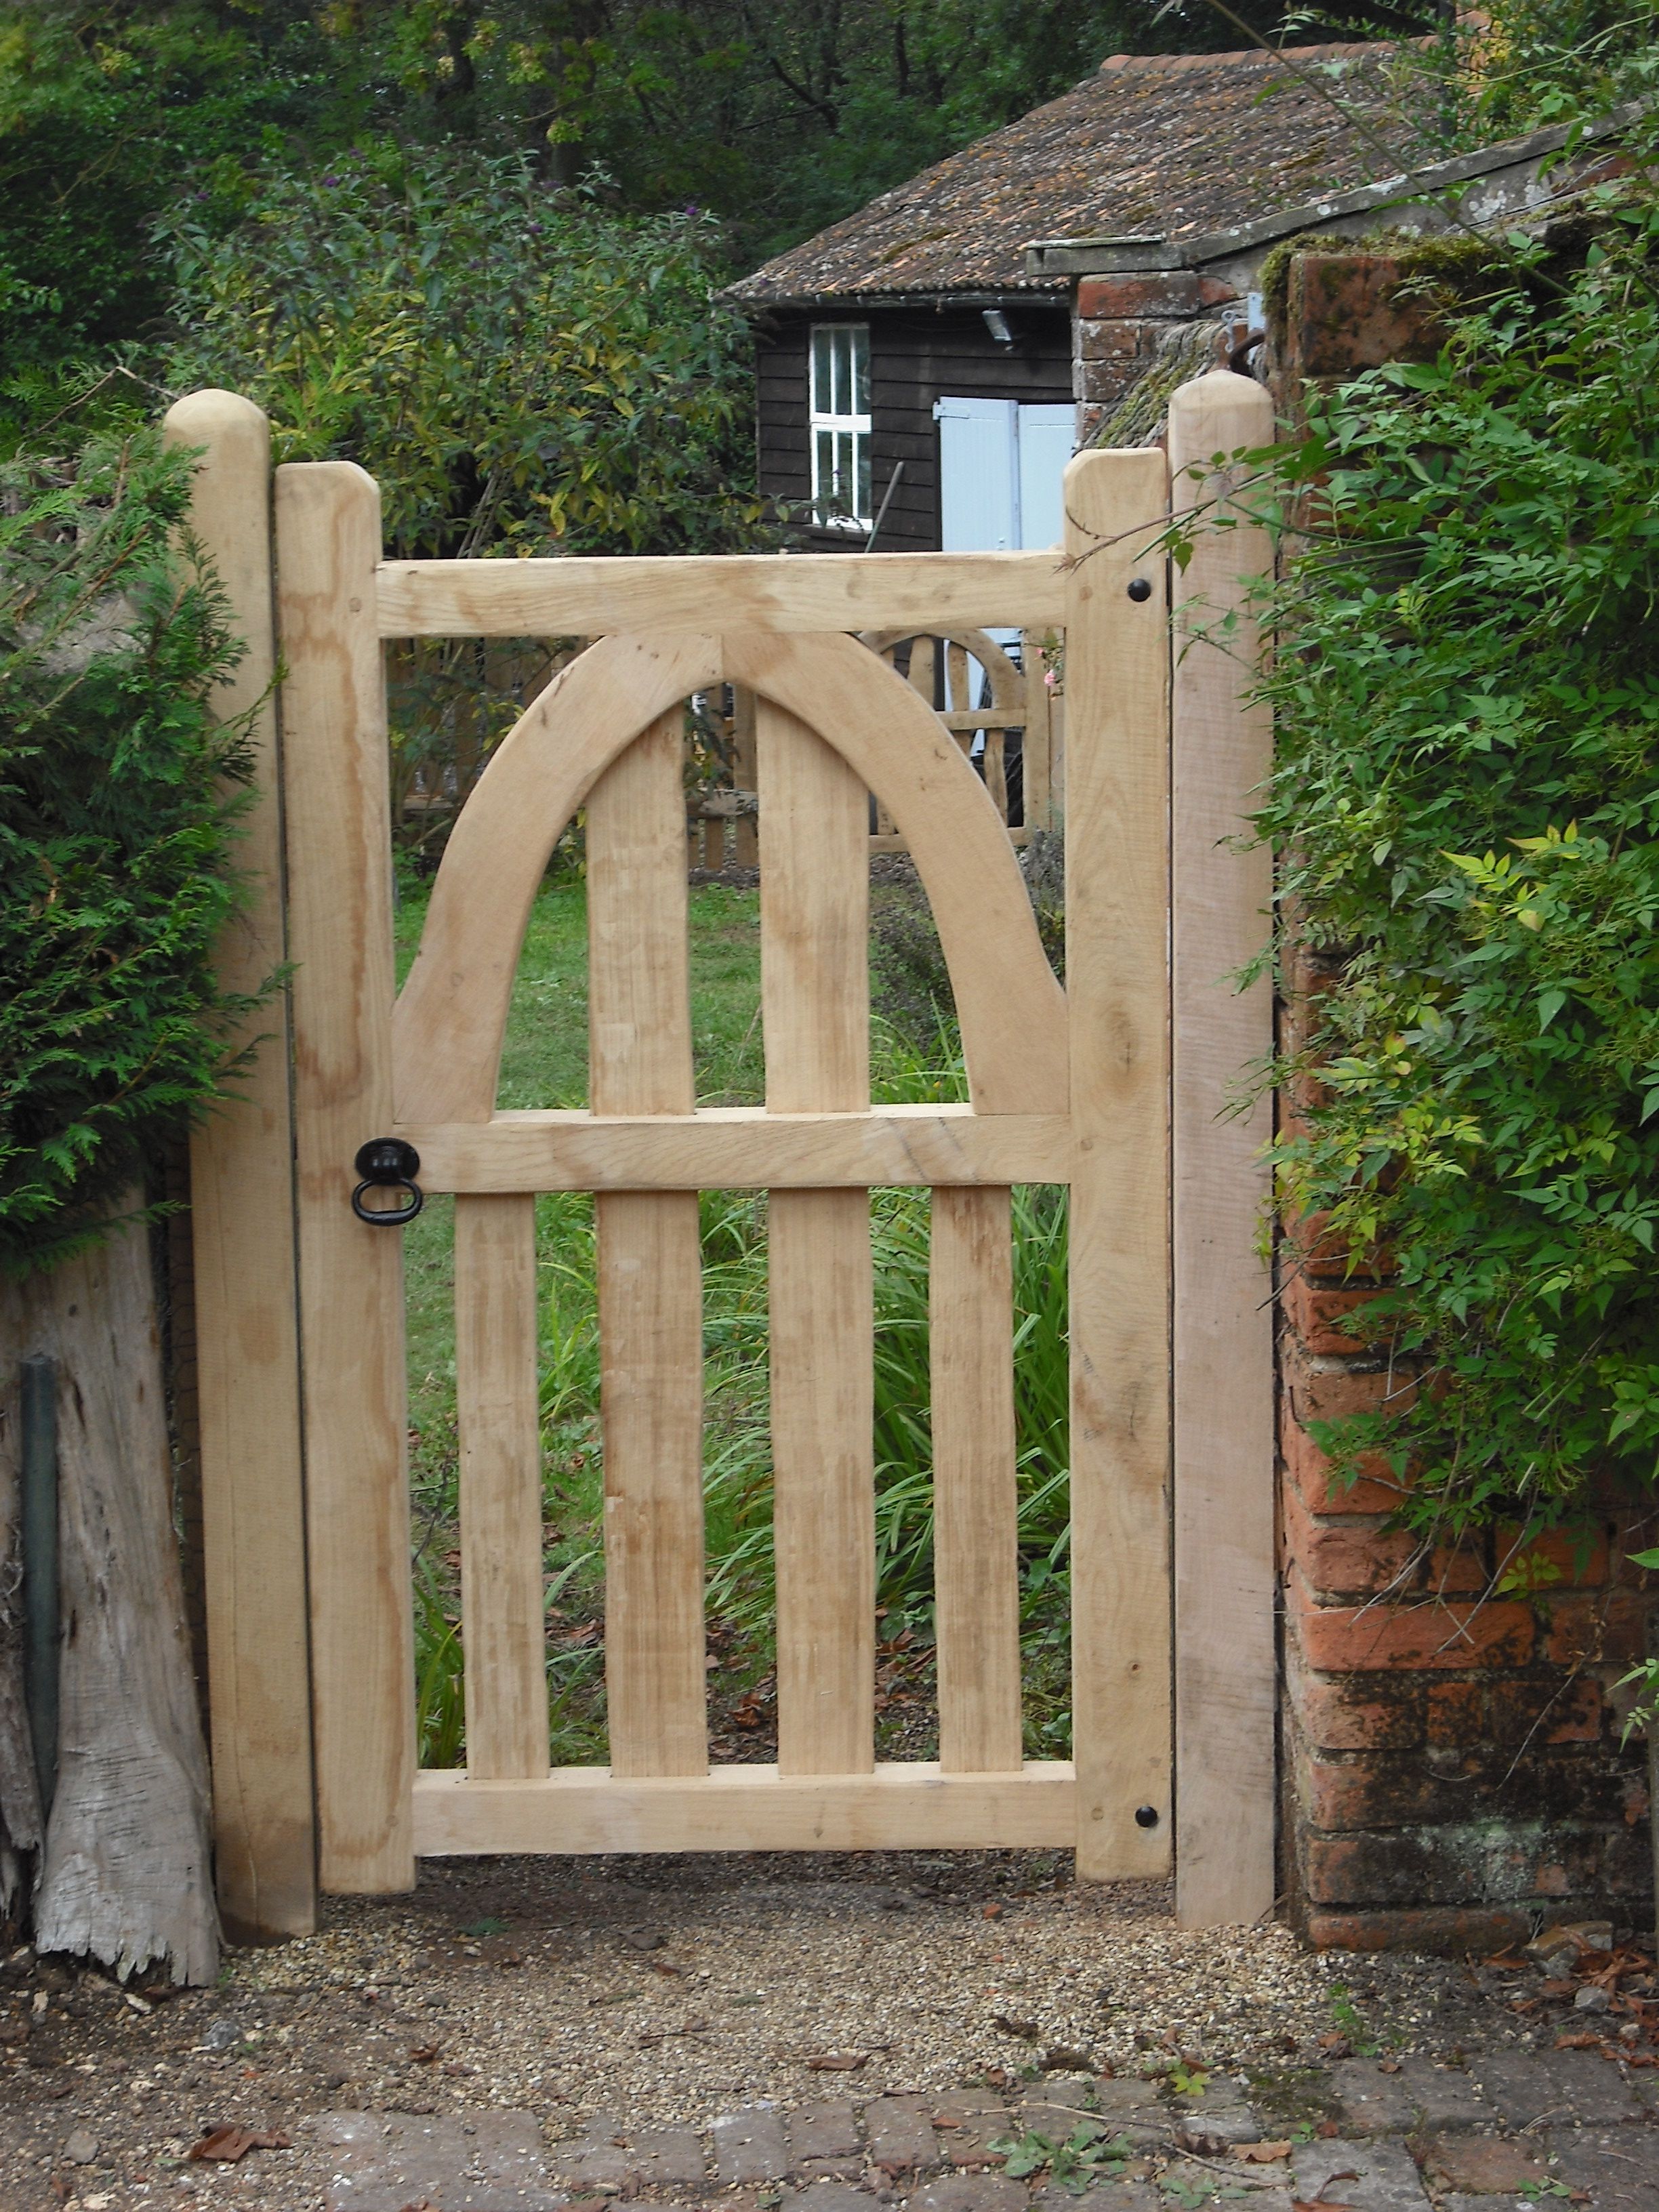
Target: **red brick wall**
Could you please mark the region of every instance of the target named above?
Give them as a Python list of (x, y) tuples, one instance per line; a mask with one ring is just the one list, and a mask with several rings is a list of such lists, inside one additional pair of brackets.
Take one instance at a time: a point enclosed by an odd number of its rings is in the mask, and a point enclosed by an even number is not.
[[(1646, 1650), (1653, 1579), (1627, 1566), (1626, 1553), (1655, 1540), (1653, 1528), (1613, 1506), (1522, 1550), (1514, 1528), (1425, 1554), (1389, 1522), (1401, 1485), (1385, 1459), (1368, 1462), (1352, 1487), (1337, 1482), (1310, 1428), (1352, 1412), (1408, 1404), (1415, 1379), (1359, 1345), (1343, 1321), (1377, 1293), (1320, 1235), (1316, 1219), (1284, 1240), (1280, 1255), (1280, 1538), (1284, 1592), (1284, 1878), (1295, 1918), (1318, 1945), (1493, 1948), (1543, 1922), (1599, 1916), (1650, 1926), (1652, 1881), (1644, 1747), (1621, 1747), (1619, 1677)], [(1358, 253), (1302, 256), (1291, 271), (1286, 319), (1270, 336), (1280, 414), (1293, 413), (1303, 376), (1334, 377), (1426, 348), (1421, 307), (1394, 302), (1396, 263)], [(1286, 961), (1285, 1043), (1308, 1035), (1331, 969), (1294, 947)], [(1306, 1097), (1282, 1097), (1280, 1121), (1292, 1123)]]

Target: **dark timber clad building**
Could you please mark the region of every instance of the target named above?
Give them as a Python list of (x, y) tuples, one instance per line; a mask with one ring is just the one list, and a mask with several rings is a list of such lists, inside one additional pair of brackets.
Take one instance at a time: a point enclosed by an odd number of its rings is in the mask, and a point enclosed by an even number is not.
[[(1125, 403), (1151, 393), (1155, 422), (1168, 388), (1223, 359), (1255, 322), (1257, 271), (1270, 246), (1291, 234), (1443, 229), (1449, 201), (1474, 218), (1522, 211), (1562, 187), (1539, 179), (1538, 161), (1563, 140), (1559, 131), (1448, 161), (1401, 117), (1385, 85), (1389, 47), (1371, 44), (1200, 56), (1114, 58), (1073, 90), (947, 159), (744, 277), (727, 292), (757, 331), (760, 488), (800, 515), (807, 544), (857, 550), (885, 502), (880, 550), (983, 550), (1051, 544), (1060, 532), (1059, 474), (1077, 443), (1133, 443), (1148, 430)], [(1398, 156), (1389, 175), (1379, 143)]]

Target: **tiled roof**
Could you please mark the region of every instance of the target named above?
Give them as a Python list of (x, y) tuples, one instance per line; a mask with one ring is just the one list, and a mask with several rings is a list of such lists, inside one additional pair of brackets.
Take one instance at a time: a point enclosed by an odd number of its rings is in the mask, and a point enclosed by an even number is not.
[[(732, 287), (727, 296), (745, 304), (908, 294), (1064, 289), (1063, 283), (1027, 277), (1022, 249), (1032, 240), (1060, 236), (1206, 236), (1410, 167), (1408, 146), (1390, 162), (1279, 58), (1258, 50), (1225, 54), (1114, 58), (1074, 89), (958, 152), (773, 260)], [(1376, 132), (1394, 149), (1401, 137), (1398, 123), (1380, 114), (1389, 46), (1356, 45), (1289, 49), (1289, 58), (1316, 73), (1344, 106), (1368, 111)], [(1334, 78), (1318, 65), (1344, 64)]]

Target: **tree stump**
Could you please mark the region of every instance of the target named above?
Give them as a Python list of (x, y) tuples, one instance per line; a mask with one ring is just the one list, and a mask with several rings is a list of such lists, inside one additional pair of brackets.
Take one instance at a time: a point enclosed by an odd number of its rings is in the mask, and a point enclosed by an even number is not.
[[(135, 1190), (116, 1225), (98, 1246), (50, 1271), (0, 1286), (0, 1546), (15, 1542), (20, 1443), (17, 1407), (19, 1361), (38, 1352), (57, 1360), (61, 1635), (58, 1778), (37, 1870), (34, 1916), (37, 1949), (92, 1956), (123, 1975), (164, 1964), (174, 1983), (210, 1984), (217, 1975), (220, 1935), (211, 1876), (209, 1774), (185, 1626), (155, 1282), (147, 1233), (132, 1220), (142, 1200)], [(21, 1697), (21, 1628), (0, 1595), (0, 1817), (14, 1854), (39, 1846), (39, 1804), (30, 1842), (31, 1761), (21, 1781), (14, 1709)], [(13, 1589), (15, 1557), (8, 1552), (4, 1589)]]

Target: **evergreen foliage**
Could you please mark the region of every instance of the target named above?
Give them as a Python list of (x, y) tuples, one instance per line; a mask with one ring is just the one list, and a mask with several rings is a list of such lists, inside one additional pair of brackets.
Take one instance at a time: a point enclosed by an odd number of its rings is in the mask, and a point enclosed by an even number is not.
[(1647, 394), (1659, 366), (1659, 198), (1645, 127), (1633, 179), (1591, 191), (1578, 222), (1495, 246), (1483, 285), (1462, 270), (1437, 360), (1375, 370), (1310, 401), (1306, 436), (1271, 460), (1292, 493), (1297, 532), (1270, 611), (1282, 647), (1266, 688), (1278, 717), (1277, 772), (1259, 822), (1285, 854), (1283, 893), (1308, 941), (1338, 957), (1304, 1052), (1274, 1071), (1304, 1101), (1275, 1147), (1281, 1200), (1291, 1215), (1324, 1213), (1360, 1264), (1384, 1254), (1395, 1279), (1356, 1326), (1424, 1384), (1403, 1414), (1359, 1417), (1320, 1432), (1349, 1469), (1370, 1449), (1414, 1469), (1407, 1517), (1426, 1530), (1517, 1513), (1540, 1525), (1580, 1510), (1610, 1470), (1645, 1486), (1659, 1467), (1659, 1306), (1650, 1291), (1659, 1198), (1659, 659), (1652, 645), (1659, 581), (1659, 443)]
[(237, 903), (234, 813), (222, 781), (245, 773), (244, 738), (213, 719), (213, 690), (240, 659), (217, 586), (175, 538), (187, 505), (192, 460), (148, 432), (90, 446), (76, 465), (15, 461), (0, 471), (0, 1265), (13, 1272), (50, 1264), (97, 1236), (111, 1205), (228, 1077), (225, 1020), (249, 1005), (219, 993), (210, 961), (212, 944)]

